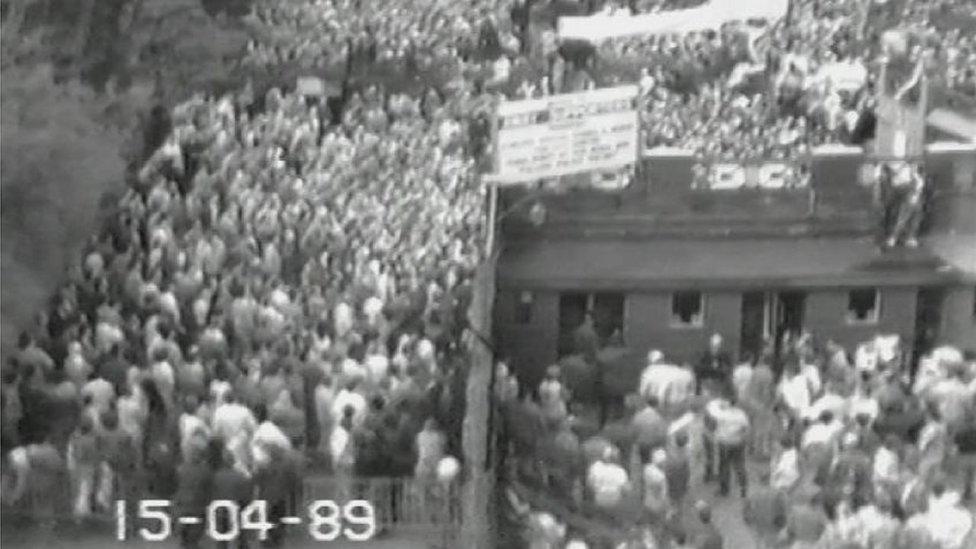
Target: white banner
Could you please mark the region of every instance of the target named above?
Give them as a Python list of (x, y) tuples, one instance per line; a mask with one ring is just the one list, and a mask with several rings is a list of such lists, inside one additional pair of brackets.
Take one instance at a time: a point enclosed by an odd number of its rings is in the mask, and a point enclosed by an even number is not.
[(498, 105), (496, 116), (495, 148), (496, 154), (496, 173), (488, 178), (501, 183), (516, 183), (585, 172), (617, 169), (637, 162), (639, 125), (637, 107), (638, 87), (633, 85), (510, 102), (503, 102)]
[(831, 82), (835, 89), (849, 91), (855, 91), (867, 84), (868, 72), (865, 66), (859, 61), (853, 62), (835, 62), (822, 66), (818, 72), (815, 79), (818, 82)]
[(718, 30), (724, 23), (754, 19), (776, 20), (785, 16), (789, 6), (789, 0), (709, 0), (706, 4), (693, 8), (635, 15), (617, 15), (597, 14), (590, 16), (574, 16), (560, 17), (558, 23), (559, 35), (561, 39), (577, 39), (598, 42), (606, 39), (634, 35), (669, 34), (681, 34), (698, 31)]
[(710, 188), (714, 190), (729, 190), (742, 188), (746, 182), (746, 174), (743, 166), (736, 163), (721, 163), (713, 165)]
[(759, 168), (759, 187), (766, 189), (781, 189), (785, 187), (788, 181), (790, 166), (784, 163), (774, 162), (765, 162)]

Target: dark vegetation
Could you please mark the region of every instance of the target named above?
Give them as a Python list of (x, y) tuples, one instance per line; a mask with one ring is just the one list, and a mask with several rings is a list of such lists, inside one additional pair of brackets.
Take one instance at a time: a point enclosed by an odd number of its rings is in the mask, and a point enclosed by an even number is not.
[(250, 0), (3, 0), (0, 54), (0, 122), (3, 128), (0, 143), (0, 241), (2, 280), (2, 355), (10, 352), (18, 331), (31, 325), (31, 316), (60, 281), (73, 254), (94, 231), (124, 188), (127, 169), (142, 160), (168, 130), (165, 119), (167, 108), (195, 91), (217, 90), (239, 85), (238, 59), (248, 37), (239, 17), (249, 11)]

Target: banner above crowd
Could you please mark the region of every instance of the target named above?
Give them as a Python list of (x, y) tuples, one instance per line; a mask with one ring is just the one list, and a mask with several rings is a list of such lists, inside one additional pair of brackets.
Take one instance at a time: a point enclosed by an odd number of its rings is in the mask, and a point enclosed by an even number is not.
[(769, 20), (776, 20), (785, 16), (789, 6), (789, 0), (710, 0), (706, 3), (693, 8), (635, 15), (617, 15), (597, 14), (590, 16), (574, 16), (560, 17), (558, 23), (559, 37), (564, 40), (575, 39), (598, 42), (606, 39), (636, 35), (669, 34), (680, 34), (710, 30), (717, 30), (725, 23), (758, 19)]
[(515, 183), (586, 172), (617, 169), (637, 162), (639, 149), (637, 101), (638, 86), (628, 85), (532, 99), (500, 103), (496, 112), (495, 144), (497, 169), (490, 179), (503, 183)]

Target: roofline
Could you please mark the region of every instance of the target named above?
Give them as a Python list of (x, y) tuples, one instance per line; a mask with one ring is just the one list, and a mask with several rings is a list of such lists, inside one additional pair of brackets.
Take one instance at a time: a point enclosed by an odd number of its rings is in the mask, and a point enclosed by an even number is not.
[(642, 280), (602, 278), (588, 279), (560, 278), (538, 279), (519, 277), (507, 277), (499, 273), (496, 284), (499, 289), (537, 290), (597, 290), (630, 291), (701, 290), (746, 290), (775, 288), (790, 289), (823, 289), (870, 286), (883, 288), (925, 286), (951, 286), (976, 282), (976, 276), (953, 270), (939, 272), (872, 272), (822, 276), (768, 277), (742, 278), (729, 277), (697, 278), (666, 278)]

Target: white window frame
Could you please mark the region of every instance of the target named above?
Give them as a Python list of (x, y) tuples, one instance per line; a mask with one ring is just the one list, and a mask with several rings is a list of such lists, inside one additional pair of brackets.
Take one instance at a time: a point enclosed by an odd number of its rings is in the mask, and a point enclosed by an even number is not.
[[(847, 325), (877, 325), (880, 319), (882, 303), (880, 298), (882, 298), (880, 289), (876, 288), (853, 288), (848, 290), (847, 295), (847, 303), (845, 313), (845, 320)], [(851, 298), (853, 292), (865, 292), (868, 291), (873, 291), (875, 295), (874, 306), (869, 315), (863, 319), (856, 318), (851, 307)]]
[[(670, 297), (669, 319), (668, 324), (671, 329), (683, 329), (692, 330), (704, 328), (707, 311), (707, 297), (704, 292), (696, 290), (680, 290), (671, 292)], [(692, 322), (686, 323), (681, 321), (679, 316), (675, 314), (675, 300), (678, 294), (690, 294), (697, 293), (699, 297), (700, 312), (697, 318), (693, 317)]]

